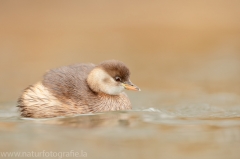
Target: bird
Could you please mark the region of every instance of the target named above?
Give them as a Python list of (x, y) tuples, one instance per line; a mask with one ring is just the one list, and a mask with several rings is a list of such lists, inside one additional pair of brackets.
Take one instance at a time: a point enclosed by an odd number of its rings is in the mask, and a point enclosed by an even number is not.
[(130, 100), (124, 90), (140, 91), (140, 88), (133, 84), (130, 80), (130, 70), (123, 62), (116, 60), (108, 60), (96, 65), (91, 63), (81, 63), (64, 66), (57, 68), (48, 70), (43, 76), (42, 80), (25, 88), (18, 99), (17, 106), (22, 117), (37, 118), (50, 118), (62, 116), (70, 116), (80, 114), (96, 113), (101, 112), (123, 110), (131, 110), (132, 108)]

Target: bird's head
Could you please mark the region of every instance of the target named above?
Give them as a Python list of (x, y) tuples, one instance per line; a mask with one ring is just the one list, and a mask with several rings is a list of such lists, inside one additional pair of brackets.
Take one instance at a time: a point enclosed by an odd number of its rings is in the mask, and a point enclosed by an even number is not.
[(87, 82), (90, 88), (95, 92), (99, 93), (103, 93), (111, 95), (117, 95), (124, 91), (124, 89), (138, 91), (140, 91), (140, 89), (130, 81), (130, 72), (126, 65), (123, 63), (119, 61), (115, 60), (108, 60), (110, 61), (105, 61), (95, 67), (89, 74), (87, 80)]

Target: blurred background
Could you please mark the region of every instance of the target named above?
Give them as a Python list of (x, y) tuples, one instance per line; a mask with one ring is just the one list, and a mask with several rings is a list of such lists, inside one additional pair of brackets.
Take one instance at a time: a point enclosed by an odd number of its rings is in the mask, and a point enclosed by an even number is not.
[(40, 80), (46, 70), (64, 65), (86, 62), (99, 63), (104, 60), (113, 59), (121, 60), (130, 67), (132, 74), (132, 81), (143, 90), (191, 92), (202, 91), (211, 93), (218, 92), (225, 92), (240, 95), (240, 0), (219, 0), (197, 1), (188, 0), (180, 1), (125, 1), (115, 1), (105, 0), (101, 1), (57, 0), (20, 0), (0, 0), (0, 98), (0, 102), (16, 101), (22, 90), (28, 86)]

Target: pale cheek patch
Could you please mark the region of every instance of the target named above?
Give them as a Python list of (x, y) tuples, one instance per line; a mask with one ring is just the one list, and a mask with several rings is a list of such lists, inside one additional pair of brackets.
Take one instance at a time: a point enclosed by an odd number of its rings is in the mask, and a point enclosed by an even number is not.
[(90, 88), (96, 92), (102, 92), (106, 94), (113, 95), (117, 95), (123, 92), (124, 88), (121, 84), (120, 87), (117, 82), (105, 71), (101, 69), (95, 69), (90, 73), (88, 78), (87, 80), (90, 87)]
[(117, 95), (121, 93), (122, 91), (123, 93), (124, 87), (122, 86), (106, 86), (105, 91), (107, 94), (113, 95)]
[(108, 82), (104, 81), (103, 82), (102, 84), (101, 82), (101, 87), (102, 85), (101, 90), (105, 93), (111, 95), (119, 95), (122, 91), (123, 93), (124, 88), (123, 86), (118, 84), (111, 76), (108, 76), (107, 81)]

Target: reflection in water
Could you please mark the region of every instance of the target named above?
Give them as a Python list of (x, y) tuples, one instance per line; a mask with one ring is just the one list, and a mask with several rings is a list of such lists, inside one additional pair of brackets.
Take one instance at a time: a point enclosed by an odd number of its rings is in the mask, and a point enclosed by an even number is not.
[[(161, 106), (140, 108), (141, 106), (130, 111), (121, 111), (90, 114), (44, 119), (20, 118), (16, 109), (5, 105), (6, 109), (2, 109), (0, 116), (0, 134), (2, 137), (2, 143), (7, 146), (2, 146), (2, 151), (43, 151), (66, 151), (70, 150), (87, 152), (89, 158), (123, 158), (131, 156), (131, 158), (193, 158), (235, 158), (239, 158), (240, 134), (240, 111), (234, 106), (219, 107), (205, 104), (201, 105), (199, 104), (195, 105), (192, 103), (188, 105), (182, 101), (182, 105), (172, 105), (171, 107)], [(151, 95), (151, 101), (156, 104), (163, 93)], [(140, 102), (149, 101), (147, 96), (144, 97), (137, 101), (132, 102)], [(215, 99), (217, 95), (209, 96), (209, 101)], [(136, 98), (136, 95), (129, 94), (132, 99)], [(117, 157), (116, 154), (122, 154)]]

